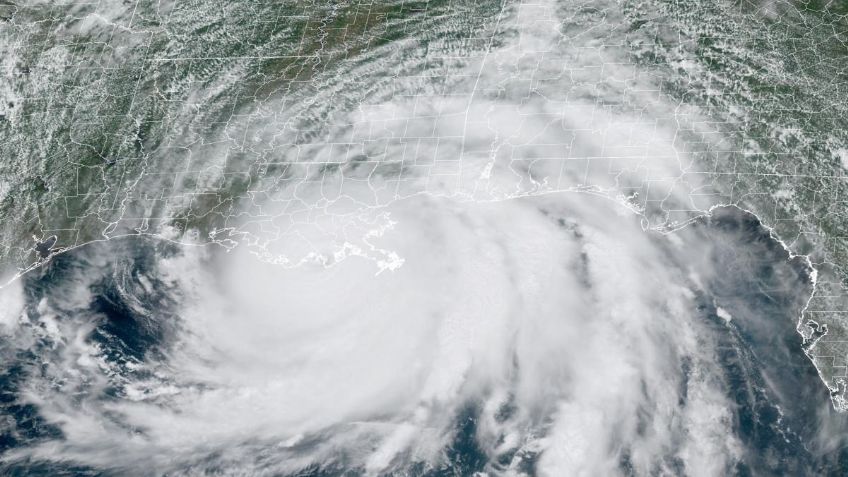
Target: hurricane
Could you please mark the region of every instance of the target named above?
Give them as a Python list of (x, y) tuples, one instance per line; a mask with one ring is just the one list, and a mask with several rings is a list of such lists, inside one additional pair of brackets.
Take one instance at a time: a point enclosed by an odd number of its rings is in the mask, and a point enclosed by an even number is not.
[[(0, 117), (3, 153), (22, 162), (0, 167), (0, 271), (0, 472), (5, 475), (156, 476), (606, 476), (843, 475), (848, 467), (841, 305), (841, 239), (836, 198), (824, 216), (805, 213), (839, 194), (845, 103), (837, 99), (808, 118), (809, 109), (769, 103), (775, 97), (822, 101), (836, 82), (814, 67), (796, 69), (781, 40), (829, 34), (825, 24), (845, 29), (838, 7), (799, 6), (796, 2), (553, 1), (433, 2), (209, 2), (157, 2), (43, 5), (39, 2), (10, 2), (0, 38), (10, 76), (0, 92), (9, 107)], [(835, 45), (822, 53), (821, 68), (845, 58)], [(43, 96), (74, 103), (61, 115)]]

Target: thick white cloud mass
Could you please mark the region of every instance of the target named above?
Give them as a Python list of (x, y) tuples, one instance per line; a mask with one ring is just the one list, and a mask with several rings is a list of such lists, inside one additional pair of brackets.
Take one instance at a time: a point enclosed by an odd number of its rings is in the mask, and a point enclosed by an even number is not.
[[(310, 468), (351, 469), (369, 475), (409, 472), (411, 463), (438, 470), (461, 445), (489, 460), (483, 469), (492, 475), (728, 475), (745, 456), (719, 359), (715, 323), (706, 319), (699, 296), (716, 277), (710, 240), (701, 228), (663, 235), (652, 227), (687, 220), (704, 210), (688, 193), (700, 186), (685, 174), (694, 160), (678, 148), (681, 126), (697, 120), (697, 114), (659, 100), (653, 79), (626, 62), (613, 48), (598, 48), (615, 31), (612, 9), (594, 29), (582, 30), (553, 3), (541, 2), (508, 8), (498, 20), (504, 34), (478, 58), (466, 58), (450, 86), (457, 94), (378, 95), (337, 117), (322, 143), (296, 144), (293, 116), (253, 122), (248, 137), (275, 154), (285, 173), (260, 177), (233, 219), (231, 236), (242, 242), (232, 249), (191, 246), (142, 259), (120, 248), (77, 252), (77, 264), (62, 271), (62, 282), (24, 313), (14, 289), (3, 289), (2, 332), (21, 319), (32, 325), (14, 336), (18, 348), (37, 342), (52, 350), (36, 377), (21, 385), (21, 397), (63, 436), (11, 451), (5, 459), (73, 462), (125, 475), (282, 475)], [(121, 335), (121, 325), (104, 332), (102, 316), (119, 302), (123, 313), (140, 317), (130, 327), (142, 339)], [(213, 151), (195, 160), (206, 165), (210, 184), (226, 159)], [(99, 294), (103, 276), (114, 279), (117, 296)], [(112, 355), (115, 342), (127, 349), (119, 358)]]
[[(475, 437), (487, 457), (503, 462), (499, 473), (521, 474), (523, 460), (534, 459), (543, 475), (608, 475), (617, 473), (624, 458), (637, 474), (685, 471), (691, 475), (722, 475), (741, 454), (732, 432), (728, 404), (717, 377), (709, 335), (701, 332), (687, 270), (678, 267), (663, 235), (644, 233), (635, 214), (610, 200), (577, 193), (558, 194), (485, 203), (419, 196), (394, 202), (387, 210), (396, 222), (371, 241), (375, 247), (395, 250), (404, 262), (398, 269), (382, 272), (369, 260), (354, 256), (328, 267), (314, 262), (290, 269), (258, 260), (241, 247), (230, 253), (198, 247), (161, 261), (159, 277), (179, 299), (171, 344), (160, 359), (133, 365), (152, 369), (147, 379), (130, 379), (120, 385), (121, 399), (77, 402), (73, 393), (41, 391), (37, 402), (43, 414), (58, 423), (67, 438), (31, 449), (34, 456), (49, 459), (59, 456), (103, 467), (178, 469), (216, 454), (248, 473), (294, 472), (312, 463), (332, 464), (335, 460), (374, 473), (390, 471), (411, 461), (438, 463), (456, 435), (456, 418), (471, 407), (478, 413)], [(59, 357), (68, 381), (107, 380), (113, 370), (97, 348), (80, 339), (91, 328), (80, 325), (74, 342), (65, 342)], [(255, 445), (271, 449), (256, 463)], [(51, 315), (49, 304), (43, 305), (42, 321)], [(150, 320), (167, 319), (152, 309)]]
[(24, 308), (25, 304), (22, 287), (20, 282), (14, 282), (0, 289), (0, 334), (6, 334), (13, 330), (17, 325)]

